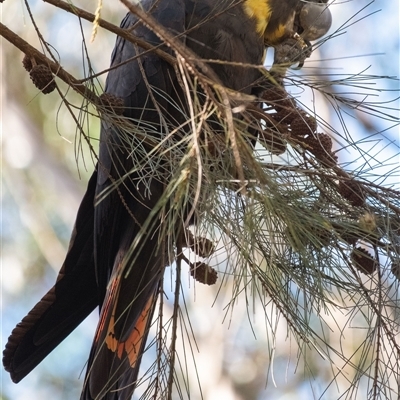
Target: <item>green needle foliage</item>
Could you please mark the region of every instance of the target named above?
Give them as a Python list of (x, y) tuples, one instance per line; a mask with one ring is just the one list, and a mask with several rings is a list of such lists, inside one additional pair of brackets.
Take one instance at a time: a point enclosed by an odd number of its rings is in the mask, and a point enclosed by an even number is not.
[[(142, 231), (142, 236), (155, 224), (159, 225), (160, 250), (165, 252), (171, 269), (167, 269), (148, 346), (152, 361), (144, 366), (140, 398), (198, 398), (202, 385), (200, 377), (197, 390), (192, 366), (198, 357), (196, 325), (191, 322), (193, 306), (189, 300), (188, 271), (195, 278), (194, 289), (207, 283), (223, 320), (232, 321), (244, 311), (251, 327), (254, 313), (263, 313), (268, 370), (274, 377), (273, 359), (282, 331), (293, 348), (292, 365), (308, 380), (316, 398), (367, 399), (397, 399), (399, 395), (400, 359), (398, 286), (400, 278), (400, 191), (391, 178), (398, 176), (398, 160), (389, 158), (381, 162), (383, 134), (354, 139), (345, 122), (345, 114), (373, 116), (389, 123), (393, 130), (399, 123), (395, 105), (374, 100), (373, 95), (381, 90), (378, 85), (393, 78), (365, 74), (336, 74), (307, 71), (300, 76), (278, 64), (270, 71), (261, 66), (242, 66), (264, 70), (265, 90), (261, 100), (234, 92), (218, 85), (199, 67), (204, 60), (186, 60), (183, 46), (174, 42), (170, 46), (175, 50), (174, 66), (186, 95), (181, 104), (174, 103), (174, 108), (182, 113), (182, 126), (170, 126), (163, 117), (165, 110), (159, 109), (160, 125), (156, 127), (122, 117), (120, 99), (102, 97), (88, 55), (85, 62), (87, 77), (79, 90), (84, 99), (78, 108), (69, 92), (77, 86), (61, 74), (67, 85), (53, 75), (62, 102), (77, 122), (76, 160), (88, 166), (97, 160), (97, 140), (91, 137), (88, 128), (98, 124), (94, 105), (102, 122), (116, 125), (121, 133), (121, 145), (128, 149), (136, 167), (122, 175), (111, 190), (117, 190), (131, 174), (139, 172), (147, 185), (152, 179), (165, 183), (165, 192)], [(341, 123), (333, 126), (318, 109), (324, 101)], [(321, 364), (328, 365), (323, 388), (312, 388)], [(354, 22), (350, 21), (314, 46), (318, 47), (346, 31)], [(315, 98), (314, 109), (309, 109), (299, 93), (304, 90)], [(341, 155), (350, 148), (354, 158), (349, 162)], [(159, 95), (173, 101), (150, 86), (149, 96)], [(357, 347), (347, 344), (355, 330)], [(275, 384), (264, 376), (268, 391)], [(46, 59), (43, 55), (36, 63), (43, 66)]]

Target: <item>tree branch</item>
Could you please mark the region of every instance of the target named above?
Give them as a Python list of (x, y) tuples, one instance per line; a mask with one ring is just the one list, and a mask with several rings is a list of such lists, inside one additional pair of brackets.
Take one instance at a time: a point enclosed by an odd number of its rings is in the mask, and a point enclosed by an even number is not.
[[(140, 38), (130, 33), (130, 32), (100, 18), (95, 20), (98, 24), (98, 25), (107, 30), (133, 43), (146, 50), (152, 51), (158, 56), (164, 60), (172, 65), (176, 65), (176, 59), (172, 56), (159, 48), (159, 46), (154, 46)], [(53, 5), (57, 7), (75, 15), (80, 18), (84, 19), (92, 23), (95, 19), (95, 15), (64, 1), (60, 0), (42, 0), (45, 2)]]
[(35, 58), (37, 63), (47, 65), (51, 70), (53, 74), (62, 80), (87, 99), (96, 105), (100, 103), (98, 96), (86, 86), (80, 82), (60, 66), (60, 64), (53, 61), (27, 42), (0, 22), (0, 35), (24, 53)]

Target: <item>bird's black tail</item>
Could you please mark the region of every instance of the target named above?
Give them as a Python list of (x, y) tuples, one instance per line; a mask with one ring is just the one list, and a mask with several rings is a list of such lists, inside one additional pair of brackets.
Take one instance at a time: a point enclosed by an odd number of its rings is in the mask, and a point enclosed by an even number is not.
[(97, 171), (95, 171), (89, 182), (87, 190), (79, 209), (68, 252), (55, 284), (14, 329), (9, 338), (3, 353), (3, 365), (10, 374), (13, 381), (17, 383), (27, 375), (86, 318), (98, 304), (98, 290), (95, 275), (93, 251), (94, 244), (93, 237), (94, 209), (94, 200), (97, 177)]

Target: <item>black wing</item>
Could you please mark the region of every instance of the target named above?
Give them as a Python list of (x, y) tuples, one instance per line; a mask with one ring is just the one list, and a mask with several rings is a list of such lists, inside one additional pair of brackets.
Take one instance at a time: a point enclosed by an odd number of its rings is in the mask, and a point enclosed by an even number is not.
[[(145, 149), (132, 150), (133, 136), (138, 131), (150, 135), (164, 136), (175, 113), (169, 98), (175, 95), (177, 88), (176, 79), (172, 67), (151, 52), (136, 58), (139, 52), (134, 44), (118, 37), (112, 58), (112, 66), (117, 67), (110, 71), (107, 79), (106, 92), (123, 99), (125, 111), (121, 123), (108, 124), (103, 118), (99, 160), (99, 172), (96, 193), (98, 203), (95, 208), (95, 246), (96, 268), (100, 299), (104, 299), (99, 323), (90, 355), (82, 399), (126, 399), (130, 397), (135, 387), (142, 354), (153, 312), (159, 281), (168, 262), (162, 248), (166, 238), (160, 238), (157, 229), (159, 225), (157, 214), (150, 216), (164, 191), (164, 184), (154, 171), (154, 165), (149, 165)], [(151, 14), (161, 25), (178, 34), (184, 31), (185, 16), (183, 2), (174, 0), (163, 0), (142, 3), (145, 8), (152, 9)], [(120, 26), (126, 29), (134, 26), (134, 34), (153, 44), (160, 44), (158, 37), (141, 24), (133, 15), (128, 14)], [(165, 51), (172, 51), (164, 46)]]

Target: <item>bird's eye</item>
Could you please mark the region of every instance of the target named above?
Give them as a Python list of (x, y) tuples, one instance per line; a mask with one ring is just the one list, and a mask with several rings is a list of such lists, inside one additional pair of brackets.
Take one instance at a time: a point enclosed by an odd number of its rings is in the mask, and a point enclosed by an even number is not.
[(331, 26), (332, 22), (332, 16), (330, 11), (325, 4), (317, 3), (306, 3), (302, 8), (299, 16), (300, 24), (303, 29), (302, 35), (303, 39), (311, 41), (318, 39), (326, 34), (329, 30)]

